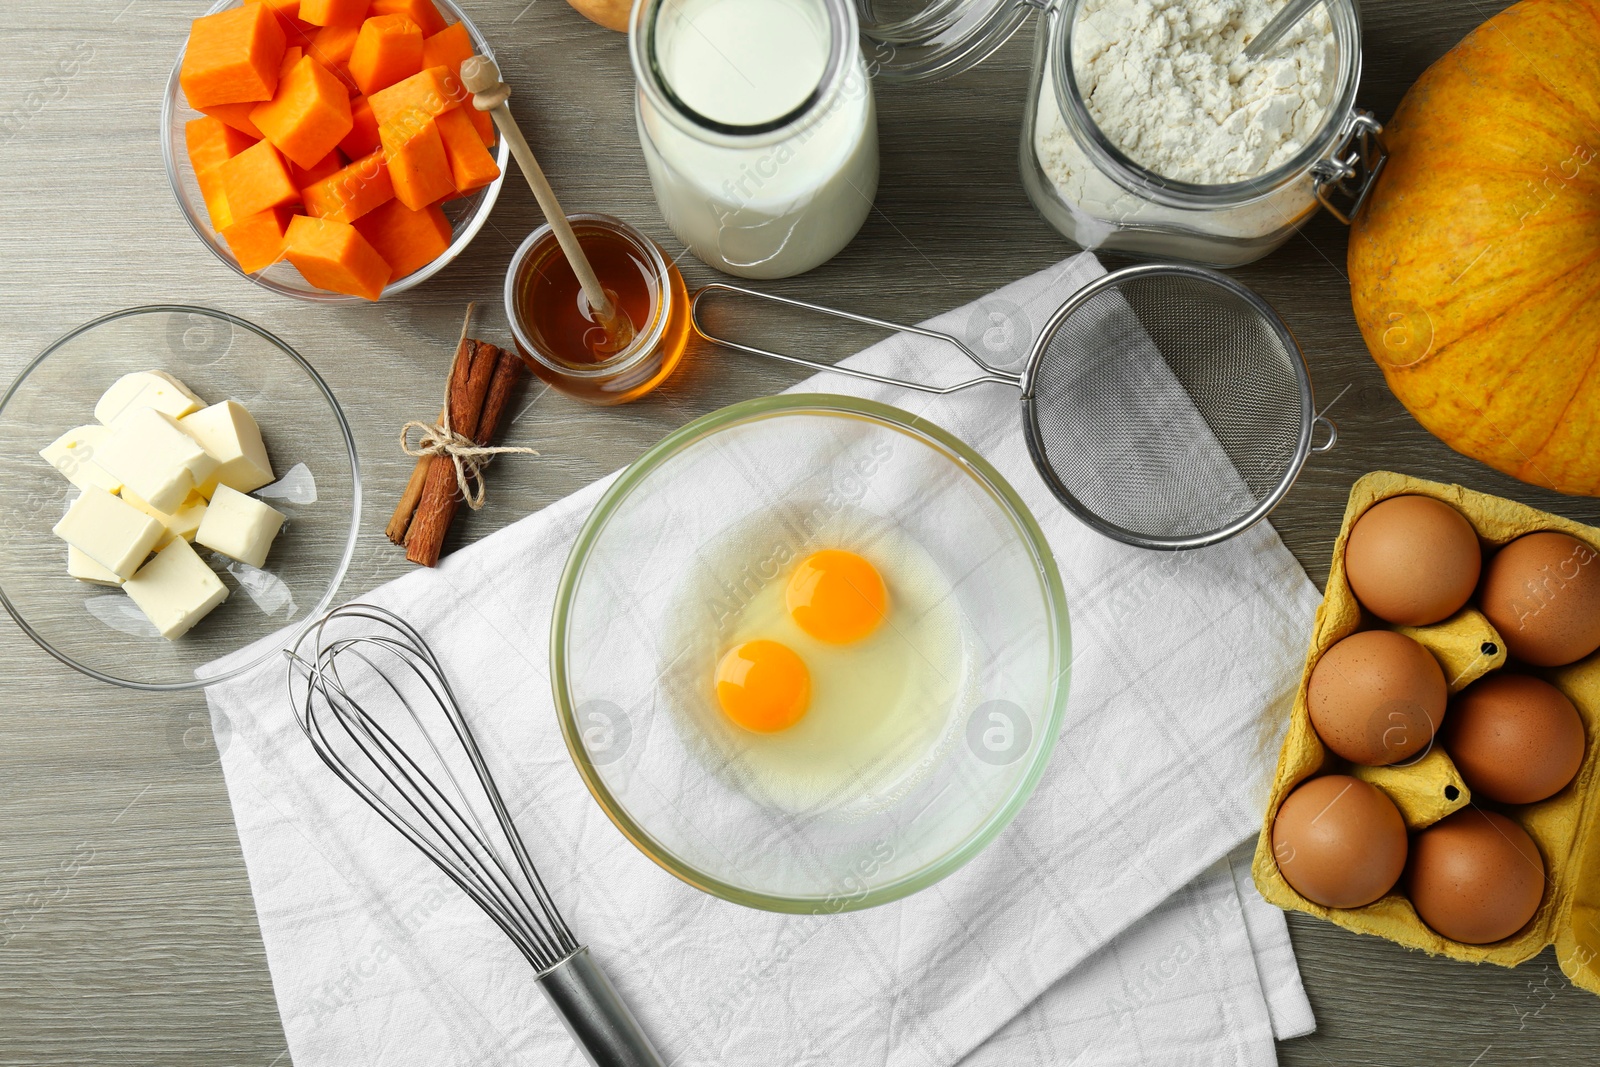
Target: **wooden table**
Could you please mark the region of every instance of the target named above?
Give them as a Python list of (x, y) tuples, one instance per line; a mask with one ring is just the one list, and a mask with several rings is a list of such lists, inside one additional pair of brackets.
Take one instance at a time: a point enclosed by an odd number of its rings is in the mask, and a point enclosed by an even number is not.
[[(66, 672), (7, 622), (0, 631), (0, 1063), (280, 1065), (288, 1061), (202, 697), (148, 697), (109, 688)], [(506, 337), (499, 291), (512, 248), (541, 219), (521, 180), (508, 184), (490, 225), (458, 263), (421, 289), (377, 306), (331, 310), (293, 303), (245, 284), (201, 247), (173, 204), (158, 147), (159, 100), (188, 21), (205, 5), (187, 0), (9, 0), (0, 10), (0, 49), (8, 74), (0, 95), (0, 175), (8, 207), (0, 234), (0, 376), (8, 378), (55, 337), (88, 318), (131, 305), (171, 301), (209, 305), (250, 318), (298, 347), (328, 378), (356, 428), (371, 504), (347, 593), (356, 594), (407, 570), (380, 530), (411, 464), (393, 444), (400, 423), (430, 414), (464, 303), (479, 299), (489, 309), (480, 335)], [(943, 84), (878, 90), (884, 171), (876, 208), (858, 239), (832, 263), (773, 290), (913, 321), (970, 300), (1072, 252), (1030, 207), (1017, 178), (1017, 141), (1031, 61), (1031, 33), (1023, 33), (977, 71)], [(1548, 953), (1514, 971), (1437, 960), (1294, 915), (1290, 923), (1320, 1031), (1280, 1048), (1283, 1062), (1296, 1065), (1592, 1062), (1600, 1033), (1600, 1000), (1567, 984)], [(1266, 261), (1237, 273), (1281, 309), (1307, 349), (1318, 395), (1342, 427), (1338, 451), (1315, 459), (1272, 521), (1315, 581), (1322, 582), (1349, 485), (1366, 470), (1390, 467), (1513, 497), (1590, 522), (1600, 521), (1600, 503), (1545, 495), (1454, 454), (1423, 431), (1390, 395), (1356, 332), (1343, 273), (1345, 230), (1324, 217)], [(653, 204), (632, 122), (632, 81), (623, 38), (588, 24), (558, 0), (472, 0), (472, 15), (495, 43), (526, 130), (569, 207), (617, 213), (679, 251)], [(627, 463), (668, 430), (721, 405), (788, 386), (798, 376), (763, 362), (696, 349), (690, 367), (651, 399), (619, 410), (595, 410), (531, 390), (512, 433), (544, 454), (497, 465), (489, 507), (459, 522), (458, 543), (498, 528)], [(1364, 105), (1388, 116), (1415, 77), (1476, 23), (1504, 5), (1496, 0), (1384, 0), (1367, 5)], [(808, 322), (791, 333), (823, 354), (845, 355), (870, 338)], [(692, 287), (714, 276), (690, 257), (684, 264)]]

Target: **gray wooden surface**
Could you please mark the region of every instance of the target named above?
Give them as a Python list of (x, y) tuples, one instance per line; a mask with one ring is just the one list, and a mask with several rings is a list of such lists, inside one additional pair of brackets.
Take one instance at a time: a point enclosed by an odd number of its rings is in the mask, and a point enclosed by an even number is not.
[[(70, 675), (5, 621), (0, 634), (0, 1064), (287, 1064), (249, 891), (201, 697), (141, 697)], [(197, 0), (8, 0), (0, 6), (0, 189), (0, 377), (9, 377), (58, 334), (93, 316), (135, 304), (175, 301), (211, 305), (250, 318), (295, 344), (328, 378), (356, 427), (372, 505), (348, 594), (358, 593), (407, 569), (380, 534), (384, 516), (411, 465), (392, 444), (400, 422), (430, 414), (464, 302), (477, 298), (492, 308), (480, 335), (505, 337), (497, 295), (512, 248), (539, 220), (527, 189), (509, 184), (489, 228), (449, 272), (391, 304), (322, 310), (257, 291), (210, 258), (172, 203), (157, 144), (159, 97)], [(1032, 46), (1026, 32), (978, 71), (942, 85), (880, 90), (883, 178), (876, 210), (857, 241), (831, 264), (773, 289), (912, 321), (964, 302), (1071, 252), (1031, 209), (1017, 178), (1016, 148)], [(1281, 1046), (1282, 1062), (1296, 1065), (1593, 1062), (1600, 1037), (1600, 999), (1568, 986), (1548, 953), (1517, 971), (1440, 961), (1294, 916), (1291, 927), (1320, 1027), (1317, 1036)], [(1238, 272), (1280, 308), (1307, 348), (1318, 393), (1343, 428), (1338, 452), (1314, 461), (1273, 521), (1314, 580), (1321, 583), (1349, 484), (1380, 466), (1455, 481), (1598, 522), (1600, 503), (1547, 496), (1455, 455), (1422, 431), (1387, 392), (1353, 325), (1343, 271), (1345, 232), (1325, 218), (1263, 263)], [(471, 12), (496, 46), (529, 135), (570, 207), (623, 215), (678, 251), (654, 209), (632, 125), (631, 84), (624, 39), (588, 24), (558, 0), (470, 0)], [(552, 394), (530, 397), (513, 434), (545, 455), (495, 467), (490, 507), (460, 522), (457, 538), (472, 539), (539, 508), (632, 459), (666, 431), (722, 404), (785, 387), (796, 375), (738, 357), (696, 349), (688, 369), (653, 398), (620, 410), (591, 410)], [(1477, 22), (1504, 5), (1473, 0), (1370, 0), (1363, 103), (1387, 116), (1411, 80)], [(846, 354), (864, 339), (808, 323), (793, 334), (830, 354)], [(691, 286), (713, 277), (691, 258), (685, 265)]]

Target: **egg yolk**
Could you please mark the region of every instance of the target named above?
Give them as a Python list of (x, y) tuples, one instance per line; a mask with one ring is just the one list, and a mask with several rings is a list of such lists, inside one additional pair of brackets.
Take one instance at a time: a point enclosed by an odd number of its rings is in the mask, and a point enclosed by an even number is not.
[(877, 569), (864, 558), (854, 553), (837, 549), (826, 549), (804, 558), (793, 573), (786, 588), (786, 606), (794, 621), (804, 632), (820, 641), (842, 644), (858, 641), (873, 633), (887, 616), (888, 598), (886, 587)]
[(810, 674), (800, 656), (787, 646), (772, 640), (755, 640), (738, 645), (726, 653), (718, 664), (715, 676), (716, 695), (723, 712), (737, 725), (754, 732), (771, 733), (789, 729), (806, 714), (811, 694)]

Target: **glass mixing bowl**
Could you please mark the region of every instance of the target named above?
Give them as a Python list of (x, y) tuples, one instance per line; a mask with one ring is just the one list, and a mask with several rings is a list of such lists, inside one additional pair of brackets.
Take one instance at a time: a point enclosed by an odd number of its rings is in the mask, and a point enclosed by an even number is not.
[[(0, 399), (0, 529), (6, 530), (7, 550), (0, 554), (0, 599), (29, 637), (62, 662), (94, 678), (141, 690), (177, 690), (199, 687), (195, 669), (288, 626), (316, 618), (330, 603), (355, 550), (362, 490), (353, 438), (341, 409), (323, 379), (296, 351), (269, 333), (235, 316), (198, 307), (154, 306), (124, 310), (89, 322), (52, 344), (25, 369)], [(124, 373), (160, 370), (176, 377), (209, 404), (231, 399), (247, 408), (259, 424), (278, 482), (253, 493), (288, 517), (262, 570), (248, 567), (202, 548), (198, 549), (231, 591), (227, 600), (185, 635), (171, 642), (161, 637), (124, 592), (71, 579), (66, 572), (67, 547), (51, 531), (79, 491), (38, 452), (63, 433), (94, 421), (93, 408), (104, 391)], [(270, 648), (224, 675), (231, 678), (276, 652)]]
[[(256, 274), (245, 274), (222, 236), (214, 229), (186, 150), (185, 124), (202, 115), (187, 105), (179, 80), (183, 58), (181, 49), (169, 78), (162, 108), (162, 148), (167, 175), (180, 209), (197, 236), (216, 257), (246, 279), (272, 291), (300, 299), (330, 304), (365, 304), (364, 298), (321, 290), (307, 282), (292, 265), (283, 260)], [(453, 237), (450, 246), (428, 265), (385, 287), (380, 300), (419, 286), (447, 267), (471, 242), (486, 223), (503, 186), (510, 156), (509, 144), (501, 136), (497, 146), (497, 160), (502, 176), (469, 196), (446, 203), (442, 209), (452, 225)], [(446, 21), (463, 23), (479, 55), (495, 58), (487, 40), (453, 0), (433, 0)], [(242, 5), (243, 0), (218, 0), (206, 15)]]
[[(943, 878), (981, 851), (1013, 818), (1039, 780), (1060, 730), (1068, 688), (1069, 628), (1061, 581), (1045, 538), (1017, 495), (985, 460), (946, 432), (914, 415), (874, 402), (838, 396), (793, 394), (743, 402), (702, 418), (664, 439), (611, 485), (580, 532), (560, 583), (552, 623), (552, 685), (566, 744), (589, 789), (618, 828), (650, 858), (689, 884), (736, 903), (780, 912), (823, 913), (865, 908), (903, 897)], [(910, 702), (917, 715), (905, 735), (839, 775), (831, 752), (773, 773), (771, 739), (736, 728), (716, 710), (711, 676), (745, 605), (788, 577), (792, 562), (823, 546), (851, 549), (880, 562), (892, 604), (882, 639), (921, 642), (923, 619), (955, 618), (959, 639), (951, 656), (908, 658), (911, 682), (943, 696)], [(825, 684), (851, 686), (859, 671)]]

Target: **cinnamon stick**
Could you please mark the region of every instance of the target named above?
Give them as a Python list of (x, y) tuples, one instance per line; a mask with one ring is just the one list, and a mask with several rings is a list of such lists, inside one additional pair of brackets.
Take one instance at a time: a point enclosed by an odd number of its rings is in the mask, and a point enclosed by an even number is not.
[[(404, 546), (406, 536), (421, 498), (432, 457), (424, 456), (417, 460), (405, 489), (385, 530), (386, 535), (392, 543)], [(443, 422), (445, 411), (442, 407), (438, 421)]]
[(511, 398), (513, 388), (523, 372), (524, 364), (516, 353), (499, 350), (499, 357), (484, 404), (475, 440), (481, 446), (487, 446), (492, 443)]
[[(471, 370), (465, 390), (451, 393), (451, 425), (459, 432), (470, 436), (480, 447), (491, 444), (509, 402), (513, 387), (522, 370), (521, 358), (482, 342), (472, 342), (474, 349)], [(444, 540), (462, 501), (454, 464), (448, 457), (434, 456), (431, 460), (421, 497), (405, 540), (408, 560), (426, 566), (435, 566), (442, 553)], [(459, 394), (462, 401), (459, 408), (455, 401)]]
[[(422, 494), (405, 537), (408, 559), (418, 563), (417, 551), (427, 554), (429, 544), (441, 544), (456, 509), (452, 504), (460, 499), (455, 464), (448, 456), (429, 456)], [(467, 357), (452, 375), (447, 401), (450, 429), (467, 437), (475, 437), (483, 405), (498, 357), (498, 350), (469, 338)], [(423, 549), (414, 551), (412, 547), (417, 541), (420, 532), (423, 536)], [(435, 552), (432, 562), (423, 564), (430, 566), (438, 560)]]
[[(395, 545), (404, 545), (413, 517), (420, 502), (430, 464), (431, 457), (424, 456), (418, 459), (405, 489), (385, 530), (387, 536)], [(462, 325), (458, 346), (451, 363), (451, 377), (447, 387), (447, 396), (464, 387), (470, 368), (472, 350), (468, 348), (469, 340), (468, 333), (476, 306), (476, 302), (468, 304)], [(448, 409), (442, 406), (437, 422), (443, 423)]]

